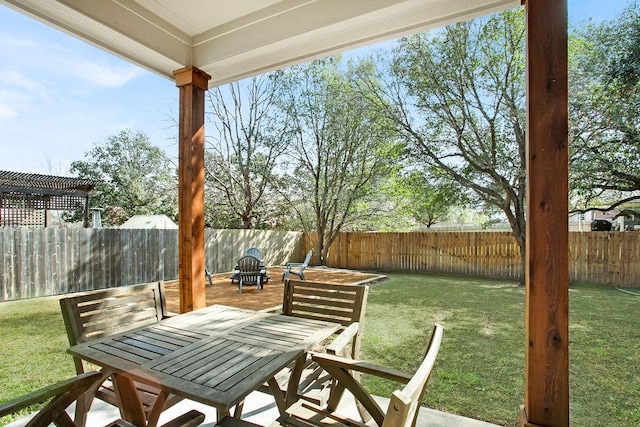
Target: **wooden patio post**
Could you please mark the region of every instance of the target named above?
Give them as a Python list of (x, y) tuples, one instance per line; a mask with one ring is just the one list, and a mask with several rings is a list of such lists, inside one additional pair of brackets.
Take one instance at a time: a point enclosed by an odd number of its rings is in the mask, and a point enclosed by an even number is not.
[(526, 331), (525, 399), (520, 422), (522, 426), (569, 426), (568, 315), (569, 252), (568, 245), (568, 113), (567, 40), (567, 0), (536, 0), (526, 2), (527, 43), (527, 220), (525, 281), (526, 289), (525, 327)]
[(210, 76), (197, 68), (189, 67), (174, 71), (177, 86), (180, 90), (179, 111), (179, 163), (178, 167), (179, 183), (179, 278), (180, 312), (182, 313), (205, 307), (206, 303), (205, 289), (204, 252), (204, 96)]

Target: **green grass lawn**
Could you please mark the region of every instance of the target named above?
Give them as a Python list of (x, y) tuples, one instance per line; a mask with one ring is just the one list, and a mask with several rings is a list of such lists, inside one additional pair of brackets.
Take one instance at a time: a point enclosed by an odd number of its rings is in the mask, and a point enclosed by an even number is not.
[[(364, 328), (363, 355), (366, 360), (410, 371), (414, 370), (421, 359), (433, 322), (445, 325), (444, 340), (424, 402), (430, 407), (508, 426), (516, 425), (519, 407), (523, 403), (524, 371), (524, 289), (513, 282), (462, 277), (393, 273), (389, 280), (372, 286), (369, 297)], [(597, 285), (581, 284), (572, 286), (570, 293), (570, 356), (571, 420), (573, 426), (636, 426), (640, 424), (640, 376), (637, 372), (640, 360), (640, 296)], [(57, 299), (42, 299), (0, 303), (0, 402), (74, 375), (72, 357), (66, 354), (67, 341)], [(367, 385), (374, 394), (387, 396), (399, 385), (367, 378)], [(0, 426), (8, 422), (0, 418)]]
[[(432, 323), (439, 322), (445, 326), (443, 342), (425, 397), (425, 403), (432, 408), (484, 420), (501, 425), (516, 426), (520, 406), (524, 401), (524, 288), (513, 282), (472, 278), (418, 274), (390, 274), (389, 280), (373, 287), (370, 292), (364, 325), (363, 354), (368, 360), (409, 371), (415, 368), (423, 354)], [(570, 409), (572, 426), (640, 426), (640, 354), (638, 345), (640, 334), (640, 295), (632, 295), (601, 285), (577, 284), (570, 288)], [(368, 380), (368, 387), (376, 394), (386, 396), (398, 385), (389, 382)]]
[[(34, 299), (0, 303), (0, 373), (0, 402), (15, 398), (34, 390), (75, 375), (75, 370), (71, 356), (66, 353), (68, 342), (62, 317), (57, 299), (51, 298)], [(9, 422), (13, 418), (9, 416), (0, 418), (0, 426)]]

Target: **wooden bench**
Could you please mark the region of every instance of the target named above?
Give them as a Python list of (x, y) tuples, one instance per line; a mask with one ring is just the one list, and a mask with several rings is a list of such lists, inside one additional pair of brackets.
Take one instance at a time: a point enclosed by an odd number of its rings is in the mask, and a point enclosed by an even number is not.
[[(60, 299), (60, 304), (69, 342), (71, 346), (157, 322), (171, 315), (167, 310), (164, 287), (162, 281), (144, 284), (92, 291), (76, 294)], [(160, 412), (159, 408), (152, 414), (152, 409), (159, 392), (156, 388), (140, 383), (136, 383), (142, 401), (149, 420), (152, 425), (157, 422)], [(119, 406), (111, 381), (106, 381), (96, 392), (96, 397), (115, 406)], [(89, 370), (86, 361), (74, 357), (76, 372), (80, 374)], [(166, 409), (178, 402), (182, 398), (172, 395), (167, 400), (162, 409)]]

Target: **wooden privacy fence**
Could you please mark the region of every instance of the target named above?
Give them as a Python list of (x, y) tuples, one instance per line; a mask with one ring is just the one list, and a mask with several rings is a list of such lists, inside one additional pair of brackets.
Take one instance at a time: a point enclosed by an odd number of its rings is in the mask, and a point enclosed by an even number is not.
[[(178, 230), (110, 229), (82, 229), (48, 228), (36, 229), (0, 228), (0, 301), (54, 295), (162, 280), (174, 280), (178, 278)], [(237, 261), (247, 248), (254, 246), (261, 248), (266, 265), (279, 265), (301, 257), (302, 233), (292, 232), (257, 230), (205, 230), (205, 253), (206, 267), (213, 273), (231, 271)]]
[[(330, 249), (326, 265), (337, 268), (379, 271), (419, 271), (514, 279), (521, 280), (523, 273), (519, 249), (513, 236), (507, 232), (412, 232), (408, 233), (340, 233)], [(575, 283), (580, 281), (627, 287), (640, 287), (640, 232), (570, 232), (569, 237), (570, 263), (570, 280)], [(305, 250), (309, 249), (305, 239)]]
[[(0, 301), (53, 295), (161, 280), (175, 280), (178, 276), (178, 230), (68, 229), (60, 228), (34, 229), (0, 228)], [(523, 272), (518, 248), (510, 232), (417, 232), (413, 233), (341, 233), (331, 248), (327, 262), (329, 267), (379, 271), (419, 271), (514, 279), (521, 280)], [(573, 232), (569, 234), (570, 280), (640, 288), (640, 232)], [(259, 230), (205, 230), (205, 256), (207, 268), (213, 273), (230, 271), (247, 248), (254, 246), (261, 249), (267, 265), (281, 265), (291, 260), (301, 261), (308, 248), (307, 239), (302, 239), (302, 233)]]

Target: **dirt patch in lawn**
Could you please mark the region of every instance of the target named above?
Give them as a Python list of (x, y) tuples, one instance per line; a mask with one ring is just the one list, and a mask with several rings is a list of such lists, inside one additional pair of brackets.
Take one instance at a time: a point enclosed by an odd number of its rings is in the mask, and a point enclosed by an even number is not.
[[(255, 286), (243, 286), (243, 292), (239, 295), (237, 281), (233, 285), (230, 280), (231, 272), (212, 275), (213, 286), (206, 285), (206, 306), (219, 304), (242, 308), (257, 310), (275, 306), (282, 304), (284, 285), (282, 278), (284, 267), (280, 266), (268, 267), (267, 273), (270, 277), (269, 281), (263, 287), (262, 291), (258, 292)], [(304, 270), (305, 280), (330, 283), (356, 283), (366, 281), (370, 283), (386, 279), (384, 275), (347, 270), (335, 269), (323, 267), (309, 267)], [(165, 282), (168, 310), (179, 314), (179, 290), (177, 281)]]

